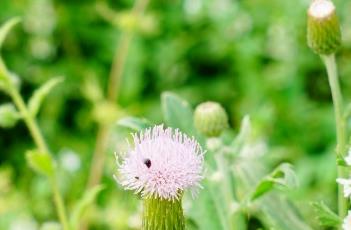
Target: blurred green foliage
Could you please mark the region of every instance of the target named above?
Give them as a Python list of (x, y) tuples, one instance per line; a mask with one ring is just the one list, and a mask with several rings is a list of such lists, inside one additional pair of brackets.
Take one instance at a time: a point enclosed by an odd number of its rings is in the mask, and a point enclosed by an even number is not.
[[(286, 160), (294, 164), (300, 181), (300, 187), (288, 196), (294, 199), (312, 225), (317, 226), (312, 208), (307, 201), (323, 200), (334, 209), (336, 205), (335, 169), (333, 151), (335, 143), (334, 119), (326, 74), (320, 59), (308, 49), (305, 39), (305, 25), (308, 0), (285, 1), (273, 0), (152, 0), (131, 44), (117, 102), (126, 114), (144, 117), (155, 123), (161, 122), (160, 94), (166, 90), (174, 92), (186, 99), (194, 106), (202, 101), (211, 100), (220, 102), (229, 113), (231, 126), (238, 130), (241, 118), (247, 113), (251, 116), (256, 137), (264, 139), (271, 155), (276, 161)], [(21, 92), (27, 100), (35, 88), (55, 76), (64, 76), (66, 81), (56, 87), (45, 100), (38, 121), (49, 144), (59, 163), (62, 190), (69, 208), (84, 191), (95, 143), (97, 124), (94, 115), (94, 101), (105, 92), (111, 64), (121, 32), (132, 23), (127, 15), (134, 1), (129, 0), (109, 1), (75, 0), (0, 0), (0, 23), (14, 16), (21, 16), (24, 22), (12, 32), (6, 40), (2, 52), (8, 67), (22, 79)], [(0, 129), (0, 229), (21, 229), (21, 223), (34, 229), (45, 221), (56, 219), (47, 182), (33, 173), (25, 164), (24, 152), (34, 146), (25, 126), (21, 122), (12, 129)], [(131, 130), (116, 128), (111, 138), (107, 164), (103, 181), (107, 186), (98, 198), (99, 205), (88, 211), (86, 218), (91, 219), (93, 229), (132, 229), (139, 225), (137, 216), (138, 202), (130, 193), (124, 193), (111, 177), (116, 168), (112, 152), (125, 150), (125, 139)], [(342, 25), (344, 44), (338, 55), (342, 88), (347, 100), (351, 95), (351, 66), (349, 62), (351, 54), (351, 2), (346, 0), (335, 0)], [(107, 22), (99, 10), (100, 5), (106, 5), (117, 13), (116, 21)], [(0, 98), (1, 105), (9, 102), (9, 98), (1, 93)], [(252, 219), (253, 230), (256, 219)]]

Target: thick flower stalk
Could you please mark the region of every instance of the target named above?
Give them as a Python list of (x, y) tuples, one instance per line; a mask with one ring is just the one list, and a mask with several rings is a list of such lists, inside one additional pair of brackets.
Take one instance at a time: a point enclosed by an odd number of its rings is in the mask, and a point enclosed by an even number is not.
[(153, 230), (157, 229), (162, 230), (171, 229), (180, 230), (185, 229), (185, 224), (181, 202), (183, 194), (185, 190), (190, 190), (194, 197), (201, 187), (200, 182), (202, 178), (204, 154), (199, 144), (194, 138), (190, 138), (179, 131), (169, 128), (165, 129), (161, 125), (149, 129), (142, 133), (133, 135), (134, 139), (134, 147), (129, 150), (119, 167), (118, 174), (116, 178), (119, 183), (127, 190), (132, 190), (141, 195), (144, 203), (142, 230)]
[[(313, 0), (308, 10), (307, 33), (307, 41), (310, 48), (316, 53), (320, 55), (326, 67), (328, 75), (328, 79), (332, 95), (334, 107), (336, 126), (336, 132), (337, 140), (336, 153), (338, 158), (344, 158), (346, 151), (347, 136), (346, 123), (344, 113), (343, 99), (340, 88), (335, 58), (335, 54), (341, 43), (341, 34), (339, 22), (335, 11), (335, 7), (332, 1), (328, 0)], [(340, 218), (344, 218), (347, 214), (348, 200), (343, 197), (342, 185), (339, 185), (338, 192), (338, 211)], [(344, 177), (347, 171), (342, 165), (338, 165), (338, 177)]]

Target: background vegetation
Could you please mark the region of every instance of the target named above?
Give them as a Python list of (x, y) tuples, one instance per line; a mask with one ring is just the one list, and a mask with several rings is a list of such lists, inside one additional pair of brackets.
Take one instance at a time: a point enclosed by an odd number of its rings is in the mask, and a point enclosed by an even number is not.
[[(237, 131), (244, 114), (250, 114), (254, 129), (254, 134), (275, 162), (288, 161), (294, 165), (300, 182), (299, 188), (286, 194), (293, 199), (311, 225), (317, 227), (313, 211), (308, 202), (322, 200), (335, 209), (336, 200), (335, 168), (333, 151), (335, 143), (334, 118), (326, 74), (321, 61), (306, 46), (306, 11), (310, 0), (280, 1), (282, 0), (151, 0), (143, 18), (137, 24), (137, 30), (129, 13), (134, 1), (129, 0), (107, 1), (77, 0), (0, 0), (0, 23), (14, 16), (20, 16), (23, 22), (10, 33), (1, 52), (9, 68), (21, 78), (21, 91), (25, 98), (29, 98), (35, 88), (55, 76), (64, 76), (65, 81), (54, 89), (46, 99), (39, 114), (38, 122), (59, 164), (61, 189), (69, 209), (85, 190), (96, 140), (97, 127), (104, 114), (109, 114), (111, 108), (101, 103), (101, 96), (106, 91), (111, 64), (122, 31), (136, 29), (136, 34), (131, 42), (117, 99), (119, 117), (130, 115), (144, 117), (155, 123), (162, 122), (160, 96), (163, 91), (171, 91), (186, 99), (193, 107), (202, 101), (212, 100), (220, 102), (229, 114), (231, 126)], [(48, 220), (57, 220), (47, 180), (33, 173), (26, 165), (24, 154), (26, 150), (33, 147), (33, 142), (23, 123), (19, 123), (13, 128), (0, 130), (0, 229), (36, 229)], [(85, 218), (90, 220), (93, 229), (134, 229), (139, 227), (138, 200), (130, 193), (123, 192), (113, 179), (112, 175), (116, 169), (113, 152), (125, 149), (125, 140), (130, 130), (114, 127), (112, 133), (102, 182), (106, 187), (97, 198), (97, 204), (86, 213)], [(351, 2), (346, 0), (335, 0), (341, 21), (344, 44), (338, 55), (342, 88), (347, 99), (351, 98), (351, 26)], [(252, 230), (259, 226), (254, 218), (248, 217)], [(0, 94), (0, 104), (10, 100), (5, 94)], [(107, 14), (112, 12), (116, 13), (112, 21)]]

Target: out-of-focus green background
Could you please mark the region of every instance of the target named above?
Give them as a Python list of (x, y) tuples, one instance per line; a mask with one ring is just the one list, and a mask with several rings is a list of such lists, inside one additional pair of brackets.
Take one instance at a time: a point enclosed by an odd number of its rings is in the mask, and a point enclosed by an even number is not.
[[(306, 11), (310, 0), (152, 0), (131, 44), (117, 102), (125, 114), (145, 117), (154, 122), (161, 122), (160, 94), (164, 91), (172, 91), (186, 99), (194, 106), (202, 101), (211, 100), (221, 102), (228, 112), (231, 125), (237, 130), (242, 117), (246, 114), (251, 115), (256, 135), (264, 139), (272, 156), (293, 163), (300, 179), (300, 188), (291, 195), (302, 206), (302, 214), (315, 225), (309, 201), (322, 199), (335, 209), (335, 170), (333, 152), (335, 137), (333, 112), (326, 74), (320, 59), (306, 46)], [(0, 23), (14, 16), (20, 16), (24, 21), (9, 34), (2, 50), (2, 55), (10, 70), (20, 76), (22, 93), (26, 99), (42, 83), (55, 76), (65, 76), (65, 81), (49, 94), (39, 115), (38, 121), (49, 144), (60, 164), (60, 181), (68, 208), (84, 191), (95, 143), (97, 127), (95, 106), (92, 101), (105, 91), (111, 64), (121, 32), (128, 23), (128, 13), (135, 1), (127, 0), (104, 1), (81, 0), (0, 0)], [(56, 219), (47, 180), (32, 172), (25, 164), (24, 152), (34, 145), (24, 123), (19, 123), (12, 129), (0, 129), (0, 229), (37, 229), (44, 221)], [(138, 210), (138, 200), (129, 193), (122, 192), (112, 177), (116, 167), (112, 152), (123, 144), (126, 132), (116, 130), (109, 153), (103, 181), (108, 186), (98, 198), (98, 205), (88, 213), (95, 229), (135, 229), (140, 221), (135, 214)], [(340, 72), (342, 89), (346, 99), (351, 97), (351, 2), (346, 0), (336, 0), (337, 12), (340, 17), (343, 35), (343, 46), (337, 56)], [(117, 12), (117, 20), (113, 23), (106, 21), (98, 10), (102, 4)], [(4, 94), (0, 94), (0, 104), (11, 100)]]

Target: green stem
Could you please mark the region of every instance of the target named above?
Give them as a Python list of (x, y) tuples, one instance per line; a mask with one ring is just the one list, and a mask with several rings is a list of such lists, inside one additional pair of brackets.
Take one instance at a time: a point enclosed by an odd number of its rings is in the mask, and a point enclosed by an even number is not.
[[(133, 33), (127, 31), (123, 31), (120, 38), (112, 63), (111, 70), (109, 76), (107, 94), (107, 100), (115, 104), (118, 96), (118, 92), (129, 50), (130, 44), (133, 38)], [(105, 153), (108, 146), (109, 125), (104, 124), (100, 124), (98, 128), (96, 139), (96, 143), (94, 151), (92, 158), (91, 165), (89, 172), (87, 184), (87, 188), (91, 188), (100, 183), (103, 172), (106, 157)], [(148, 4), (149, 0), (137, 0), (134, 5), (132, 11), (133, 15), (138, 18), (143, 14)], [(114, 21), (114, 16), (113, 12), (109, 11), (108, 9), (100, 8), (100, 12), (103, 16), (109, 20)], [(82, 221), (80, 225), (80, 230), (84, 230), (87, 229), (88, 224), (86, 221)]]
[[(45, 141), (38, 126), (34, 117), (30, 113), (23, 99), (16, 88), (12, 84), (8, 92), (19, 111), (35, 143), (39, 150), (43, 154), (50, 154), (49, 150)], [(58, 188), (58, 184), (56, 179), (56, 175), (53, 175), (50, 179), (52, 189), (54, 198), (54, 201), (58, 216), (62, 225), (64, 230), (69, 230), (69, 226), (68, 224), (67, 217), (64, 205), (63, 200)]]
[[(323, 60), (327, 70), (329, 83), (331, 90), (334, 107), (336, 126), (337, 144), (336, 149), (336, 153), (338, 157), (344, 157), (346, 152), (347, 135), (346, 124), (344, 115), (343, 100), (339, 84), (337, 68), (334, 54), (326, 56), (321, 56), (322, 60)], [(341, 218), (345, 217), (347, 213), (348, 203), (347, 199), (344, 198), (343, 191), (343, 186), (339, 184), (338, 189), (338, 211)], [(345, 177), (345, 169), (341, 166), (337, 166), (337, 170), (338, 178)]]
[(95, 150), (92, 159), (91, 163), (92, 162), (90, 170), (89, 175), (87, 186), (87, 188), (91, 188), (98, 184), (99, 184), (100, 181), (103, 173), (105, 158), (106, 158), (106, 154), (104, 154), (108, 146), (108, 140), (109, 128), (106, 124), (101, 124), (99, 127), (97, 134)]
[(60, 220), (60, 222), (64, 230), (70, 230), (70, 229), (67, 218), (65, 206), (61, 195), (58, 187), (58, 183), (56, 179), (56, 175), (54, 175), (51, 179), (51, 185), (53, 193), (55, 206), (56, 206), (58, 216)]
[(47, 146), (35, 120), (31, 115), (28, 110), (25, 103), (22, 98), (17, 89), (10, 89), (9, 93), (13, 101), (17, 107), (22, 117), (28, 128), (33, 139), (40, 151), (40, 152), (45, 153), (49, 153), (49, 150)]
[(142, 226), (142, 230), (156, 230), (154, 229), (163, 230), (185, 230), (185, 221), (183, 213), (181, 199), (177, 200), (178, 199), (172, 200), (168, 200), (156, 198), (148, 198), (144, 200), (144, 204)]
[[(111, 70), (109, 76), (109, 80), (107, 94), (107, 98), (110, 102), (115, 103), (118, 95), (118, 91), (122, 77), (129, 50), (130, 44), (133, 38), (133, 33), (129, 31), (123, 31), (120, 38), (119, 44), (116, 50), (114, 58), (112, 63)], [(100, 183), (101, 177), (102, 177), (105, 159), (105, 152), (108, 145), (109, 126), (105, 124), (100, 124), (98, 130), (96, 140), (96, 144), (92, 159), (92, 163), (89, 174), (88, 179), (87, 187), (90, 188)], [(150, 0), (137, 0), (133, 6), (132, 13), (135, 17), (139, 19), (144, 12)], [(112, 19), (113, 15), (106, 17)], [(114, 13), (108, 12), (109, 15)]]

